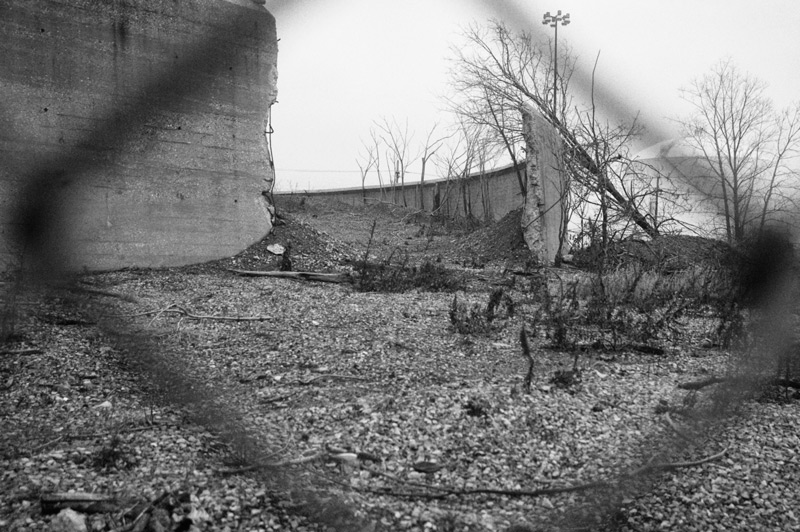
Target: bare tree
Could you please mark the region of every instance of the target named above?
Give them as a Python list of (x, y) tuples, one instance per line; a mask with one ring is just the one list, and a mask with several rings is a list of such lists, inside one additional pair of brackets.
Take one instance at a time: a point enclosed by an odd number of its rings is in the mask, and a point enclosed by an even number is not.
[(443, 143), (450, 135), (440, 136), (434, 136), (439, 123), (432, 126), (427, 135), (423, 146), (422, 146), (420, 158), (421, 162), (420, 187), (420, 204), (419, 206), (421, 210), (425, 210), (424, 199), (424, 187), (426, 170), (426, 166), (429, 161), (441, 147)]
[[(527, 104), (534, 106), (556, 130), (563, 141), (565, 156), (571, 160), (568, 168), (579, 170), (574, 175), (575, 181), (591, 189), (602, 187), (607, 200), (620, 212), (624, 213), (649, 236), (657, 236), (658, 232), (645, 215), (622, 193), (614, 180), (606, 178), (607, 174), (602, 165), (598, 165), (592, 147), (584, 144), (585, 136), (581, 134), (577, 110), (573, 108), (568, 89), (575, 62), (574, 56), (568, 52), (559, 55), (559, 65), (552, 65), (550, 49), (538, 43), (527, 33), (512, 34), (502, 22), (493, 21), (488, 29), (472, 26), (464, 32), (466, 45), (454, 50), (455, 57), (452, 70), (452, 85), (461, 98), (450, 102), (455, 111), (474, 123), (484, 125), (495, 131), (513, 163), (522, 160), (522, 135), (521, 118), (523, 107)], [(558, 68), (558, 108), (553, 108), (552, 68)], [(591, 142), (605, 142), (598, 127)], [(523, 180), (520, 175), (521, 188), (524, 192)]]
[[(660, 226), (657, 218), (658, 208), (654, 211), (648, 207), (652, 199), (657, 203), (660, 196), (659, 175), (653, 180), (647, 168), (631, 159), (629, 155), (629, 144), (641, 133), (635, 117), (630, 123), (612, 125), (598, 119), (594, 93), (594, 80), (599, 57), (599, 52), (592, 71), (591, 100), (589, 108), (585, 111), (575, 113), (576, 123), (573, 129), (575, 137), (591, 159), (591, 165), (582, 164), (570, 157), (565, 158), (569, 176), (574, 177), (574, 194), (580, 201), (595, 207), (590, 209), (580, 209), (581, 214), (588, 217), (595, 242), (599, 243), (604, 255), (611, 240), (623, 237), (629, 231), (631, 218), (629, 210), (633, 209), (640, 213), (657, 232)], [(609, 188), (617, 190), (624, 201), (615, 201), (609, 194)], [(595, 175), (586, 175), (590, 168), (596, 169)], [(572, 209), (578, 207), (573, 202)]]
[[(484, 221), (489, 221), (493, 219), (492, 211), (492, 207), (489, 195), (488, 184), (486, 177), (487, 168), (490, 162), (497, 159), (498, 152), (501, 149), (494, 140), (488, 128), (482, 128), (482, 130), (469, 133), (475, 137), (474, 148), (474, 155), (473, 174), (477, 171), (480, 188), (480, 196)], [(519, 171), (519, 167), (515, 168)]]
[[(486, 133), (480, 127), (466, 122), (462, 117), (450, 138), (454, 141), (445, 145), (436, 156), (435, 161), (440, 173), (446, 176), (444, 200), (440, 200), (439, 208), (449, 207), (451, 195), (456, 192), (460, 195), (455, 206), (455, 212), (445, 212), (451, 216), (458, 213), (458, 201), (461, 201), (464, 216), (468, 217), (472, 214), (471, 207), (471, 199), (468, 187), (468, 178), (476, 166), (476, 162), (480, 159), (479, 151), (481, 142), (485, 142)], [(434, 211), (438, 210), (434, 205)]]
[(690, 87), (681, 91), (683, 98), (694, 107), (693, 115), (681, 122), (687, 142), (698, 151), (713, 182), (709, 187), (694, 181), (697, 189), (718, 205), (724, 218), (726, 235), (729, 242), (740, 242), (750, 233), (759, 233), (793, 202), (792, 193), (796, 186), (797, 171), (790, 168), (787, 163), (798, 154), (800, 147), (800, 103), (779, 113), (774, 110), (772, 102), (765, 94), (765, 83), (739, 70), (731, 60), (723, 60), (707, 74), (695, 80)]
[(450, 102), (452, 110), (460, 117), (478, 127), (485, 127), (494, 134), (486, 137), (501, 148), (502, 152), (495, 152), (499, 156), (506, 154), (515, 170), (520, 191), (524, 197), (527, 186), (522, 163), (525, 159), (524, 144), (522, 137), (522, 120), (518, 107), (514, 106), (503, 100), (501, 96), (491, 91), (486, 87), (476, 87), (475, 93), (471, 95), (465, 86), (458, 87), (458, 83), (453, 83), (460, 95), (467, 98)]
[(463, 148), (463, 138), (460, 136), (455, 136), (454, 141), (444, 145), (433, 158), (434, 163), (438, 170), (439, 174), (445, 176), (445, 181), (443, 194), (438, 185), (435, 193), (432, 208), (431, 210), (432, 214), (440, 214), (449, 215), (449, 198), (454, 182), (460, 177), (464, 163), (463, 159), (467, 156)]
[[(547, 94), (552, 92), (552, 85), (548, 84), (548, 77), (552, 67), (548, 50), (534, 44), (531, 35), (526, 33), (512, 34), (505, 25), (493, 20), (488, 27), (472, 25), (464, 30), (465, 46), (453, 47), (454, 58), (451, 73), (451, 80), (454, 91), (460, 98), (449, 101), (453, 111), (475, 125), (485, 127), (494, 132), (494, 138), (516, 169), (520, 191), (525, 194), (526, 182), (519, 163), (525, 159), (521, 111), (525, 102), (530, 102), (549, 114), (553, 110), (548, 107)], [(569, 98), (566, 92), (573, 61), (568, 54), (562, 54), (562, 71), (565, 75), (560, 81), (562, 109), (566, 109)]]
[(376, 145), (373, 138), (370, 142), (362, 141), (362, 147), (363, 151), (356, 157), (356, 164), (358, 165), (361, 177), (362, 187), (362, 197), (363, 203), (367, 203), (366, 196), (366, 189), (365, 184), (368, 173), (373, 167), (377, 167), (380, 182), (378, 147)]
[(370, 138), (368, 145), (366, 141), (364, 146), (369, 146), (368, 150), (371, 152), (374, 158), (374, 164), (373, 166), (377, 175), (378, 182), (381, 193), (381, 200), (385, 200), (385, 193), (384, 182), (381, 170), (381, 157), (382, 143), (380, 134), (374, 125), (369, 130)]
[(386, 148), (387, 163), (390, 173), (394, 173), (393, 185), (394, 195), (393, 201), (397, 203), (397, 183), (400, 182), (400, 189), (403, 196), (403, 205), (408, 206), (405, 194), (405, 175), (409, 166), (417, 157), (409, 152), (414, 133), (410, 133), (407, 118), (404, 125), (400, 126), (395, 118), (390, 121), (385, 117), (374, 125), (380, 130), (380, 137)]
[(473, 199), (470, 177), (477, 174), (479, 183), (484, 217), (490, 216), (491, 209), (486, 192), (485, 173), (488, 162), (496, 159), (498, 147), (492, 138), (492, 134), (488, 126), (472, 123), (462, 118), (459, 122), (456, 134), (459, 140), (455, 159), (460, 164), (451, 169), (449, 173), (454, 179), (460, 193), (464, 216), (470, 218), (475, 216), (473, 209)]

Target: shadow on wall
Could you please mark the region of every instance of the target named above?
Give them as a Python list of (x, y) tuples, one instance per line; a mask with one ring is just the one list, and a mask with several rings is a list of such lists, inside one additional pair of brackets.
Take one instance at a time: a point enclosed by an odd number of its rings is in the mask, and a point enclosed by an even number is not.
[[(0, 5), (0, 83), (3, 88), (3, 108), (0, 112), (0, 270), (11, 267), (20, 260), (13, 235), (37, 229), (36, 224), (48, 226), (39, 233), (56, 235), (37, 245), (63, 268), (99, 270), (135, 266), (174, 266), (230, 256), (263, 237), (271, 228), (270, 203), (261, 193), (272, 189), (273, 175), (265, 126), (276, 92), (277, 37), (274, 18), (266, 9), (251, 2), (144, 0), (133, 2), (94, 2), (89, 10), (83, 1), (5, 0)], [(220, 21), (229, 21), (238, 30), (222, 33)], [(49, 219), (20, 223), (38, 212)]]

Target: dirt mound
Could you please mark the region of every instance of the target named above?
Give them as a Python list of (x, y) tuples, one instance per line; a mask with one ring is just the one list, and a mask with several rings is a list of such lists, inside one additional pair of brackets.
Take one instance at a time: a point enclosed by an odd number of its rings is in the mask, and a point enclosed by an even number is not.
[(270, 234), (240, 253), (234, 256), (187, 268), (193, 271), (199, 270), (241, 269), (248, 270), (269, 271), (280, 270), (284, 258), (271, 252), (266, 248), (273, 244), (279, 244), (288, 250), (292, 271), (303, 271), (330, 272), (340, 270), (340, 264), (353, 256), (353, 250), (347, 245), (337, 241), (289, 215), (284, 215)]
[[(362, 256), (368, 241), (373, 255), (384, 258), (391, 255), (415, 257), (412, 263), (435, 257), (455, 264), (475, 267), (499, 262), (524, 264), (530, 257), (521, 226), (522, 208), (511, 211), (499, 221), (476, 228), (452, 221), (447, 225), (428, 214), (385, 203), (351, 206), (336, 202), (303, 201), (301, 197), (285, 203), (280, 211), (282, 224), (276, 226), (271, 234), (235, 256), (187, 268), (193, 270), (242, 269), (267, 271), (280, 269), (283, 258), (270, 252), (267, 247), (276, 243), (288, 248), (293, 271), (337, 272)], [(716, 267), (732, 264), (735, 259), (730, 246), (721, 241), (687, 235), (666, 235), (650, 241), (631, 239), (611, 244), (608, 252), (607, 267), (636, 264), (651, 270), (678, 271), (697, 265)], [(596, 264), (599, 250), (590, 248), (574, 252), (573, 265), (590, 269)], [(370, 235), (373, 222), (378, 224), (371, 241)]]
[(406, 219), (414, 213), (410, 209), (402, 206), (383, 202), (373, 203), (358, 207), (355, 209), (360, 209), (367, 214), (375, 216), (388, 216), (400, 219)]
[[(610, 244), (607, 256), (607, 267), (616, 267), (623, 264), (637, 264), (649, 269), (659, 269), (665, 271), (677, 271), (700, 265), (715, 267), (732, 264), (734, 257), (733, 252), (729, 245), (723, 241), (688, 235), (664, 235), (649, 241), (637, 239), (630, 239)], [(600, 250), (592, 247), (574, 253), (576, 266), (589, 267), (595, 265)]]
[(508, 259), (523, 260), (529, 258), (529, 251), (524, 239), (521, 224), (522, 208), (510, 212), (500, 220), (496, 222), (481, 228), (464, 237), (458, 245), (459, 249), (466, 255), (474, 257), (475, 261), (486, 262), (503, 261)]

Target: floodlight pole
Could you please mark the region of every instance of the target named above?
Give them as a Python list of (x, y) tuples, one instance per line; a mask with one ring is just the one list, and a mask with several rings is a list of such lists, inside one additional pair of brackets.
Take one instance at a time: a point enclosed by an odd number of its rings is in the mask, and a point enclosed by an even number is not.
[(554, 60), (553, 67), (554, 73), (553, 108), (554, 118), (558, 121), (557, 108), (557, 54), (558, 32), (559, 21), (564, 27), (570, 23), (570, 14), (568, 13), (562, 16), (562, 11), (558, 10), (556, 15), (551, 15), (549, 11), (545, 13), (542, 21), (543, 25), (549, 25), (555, 29), (554, 52)]

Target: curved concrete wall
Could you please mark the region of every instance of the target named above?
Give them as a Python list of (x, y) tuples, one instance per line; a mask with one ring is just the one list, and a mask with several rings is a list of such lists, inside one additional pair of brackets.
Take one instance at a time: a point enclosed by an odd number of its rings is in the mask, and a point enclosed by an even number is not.
[[(449, 180), (427, 180), (423, 186), (418, 183), (408, 183), (403, 187), (390, 185), (382, 187), (377, 186), (311, 191), (301, 193), (291, 192), (275, 193), (276, 204), (280, 208), (280, 197), (307, 196), (354, 205), (367, 203), (386, 202), (429, 211), (433, 209), (436, 195), (438, 190), (440, 210), (445, 215), (462, 217), (467, 213), (482, 220), (497, 221), (513, 210), (521, 207), (524, 201), (515, 167), (508, 166), (479, 174), (472, 174), (465, 179)], [(525, 178), (525, 170), (521, 166), (520, 170)]]
[[(132, 266), (167, 266), (199, 262), (234, 254), (271, 231), (270, 206), (262, 192), (272, 189), (273, 171), (265, 131), (270, 107), (276, 98), (277, 43), (274, 18), (257, 1), (243, 0), (5, 0), (0, 3), (0, 168), (0, 269), (9, 267), (20, 256), (12, 241), (15, 205), (40, 160), (62, 161), (64, 175), (77, 174), (53, 183), (49, 192), (57, 195), (72, 267), (98, 270)], [(72, 160), (80, 160), (80, 171), (69, 168)]]

